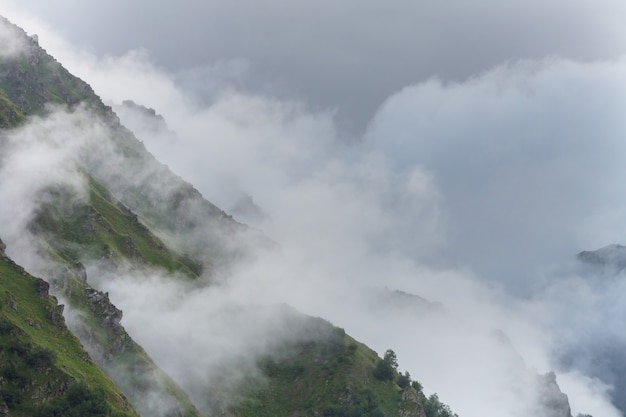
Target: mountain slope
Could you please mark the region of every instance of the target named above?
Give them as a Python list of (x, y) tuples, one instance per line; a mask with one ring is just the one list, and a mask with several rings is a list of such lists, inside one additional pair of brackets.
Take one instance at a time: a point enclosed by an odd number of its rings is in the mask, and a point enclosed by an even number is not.
[[(113, 380), (141, 415), (201, 416), (201, 412), (238, 416), (351, 415), (422, 417), (450, 416), (451, 412), (437, 400), (424, 397), (418, 384), (411, 384), (407, 375), (399, 375), (396, 368), (328, 323), (287, 310), (280, 316), (294, 328), (288, 338), (276, 337), (271, 352), (252, 359), (259, 374), (231, 384), (233, 369), (223, 369), (223, 379), (214, 380), (206, 386), (186, 387), (186, 393), (157, 366), (121, 325), (122, 312), (112, 304), (107, 294), (92, 287), (92, 273), (126, 274), (139, 280), (144, 272), (156, 271), (168, 280), (184, 282), (190, 292), (210, 285), (226, 271), (232, 262), (248, 255), (251, 247), (271, 247), (272, 243), (261, 234), (241, 224), (202, 197), (198, 191), (157, 161), (84, 82), (73, 76), (21, 31), (26, 47), (19, 55), (0, 58), (0, 121), (15, 130), (4, 130), (3, 155), (9, 155), (14, 132), (37, 137), (37, 130), (27, 130), (34, 126), (44, 127), (40, 140), (46, 143), (60, 128), (64, 134), (52, 145), (62, 148), (66, 142), (77, 142), (75, 151), (62, 161), (64, 176), (43, 178), (36, 196), (37, 205), (21, 234), (7, 242), (9, 253), (29, 270), (47, 278), (51, 284), (51, 290), (67, 303), (66, 315), (70, 329), (78, 336), (89, 354)], [(40, 299), (25, 296), (28, 301), (42, 308)], [(39, 405), (32, 396), (23, 403)], [(90, 376), (79, 380), (94, 385)], [(112, 408), (116, 404), (111, 394), (107, 393)], [(20, 340), (21, 336), (13, 332), (10, 339)], [(11, 403), (13, 413), (22, 412)]]
[[(115, 115), (97, 99), (89, 87), (74, 79), (55, 62), (31, 42), (33, 58), (9, 61), (8, 69), (0, 79), (0, 86), (25, 114), (45, 114), (52, 111), (45, 103), (60, 99), (72, 107), (82, 100), (90, 104), (92, 111), (100, 117), (110, 143), (87, 144), (90, 151), (76, 161), (81, 165), (76, 174), (82, 176), (88, 187), (88, 198), (83, 200), (69, 187), (57, 184), (46, 189), (47, 197), (30, 224), (30, 232), (40, 240), (40, 256), (46, 261), (36, 266), (51, 277), (54, 288), (68, 300), (78, 319), (73, 321), (73, 330), (104, 369), (112, 375), (140, 411), (144, 408), (140, 400), (145, 393), (136, 393), (138, 370), (144, 367), (155, 370), (152, 363), (120, 326), (121, 313), (109, 302), (107, 295), (89, 287), (86, 266), (95, 262), (109, 270), (153, 268), (164, 270), (186, 280), (197, 281), (201, 272), (217, 268), (244, 254), (247, 243), (239, 237), (245, 235), (249, 242), (267, 244), (267, 240), (234, 221), (231, 217), (204, 200), (198, 192), (157, 162), (129, 132), (119, 124)], [(370, 351), (363, 357), (347, 347), (342, 335), (335, 349), (328, 350), (326, 336), (320, 335), (318, 340), (302, 337), (291, 338), (289, 344), (277, 348), (290, 359), (259, 359), (259, 367), (268, 375), (269, 387), (260, 391), (239, 387), (244, 397), (263, 398), (262, 408), (279, 413), (323, 411), (323, 407), (341, 407), (339, 396), (347, 387), (354, 386), (359, 393), (369, 385), (383, 387), (381, 401), (392, 416), (397, 413), (397, 387), (368, 377), (358, 382), (355, 375), (369, 375), (374, 371), (376, 355)], [(287, 407), (283, 404), (286, 398), (303, 398), (303, 392), (290, 392), (287, 375), (276, 371), (280, 367), (303, 367), (307, 372), (304, 384), (298, 389), (313, 390), (319, 398), (308, 404), (294, 403)], [(234, 415), (253, 415), (259, 412), (259, 402), (246, 401), (236, 406), (229, 399), (223, 403)], [(320, 385), (317, 363), (309, 359), (319, 356), (329, 363), (322, 372), (332, 371), (332, 390)], [(355, 354), (352, 364), (359, 371), (354, 374), (339, 366), (347, 351)], [(304, 329), (316, 321), (294, 313)], [(149, 385), (152, 393), (159, 378), (152, 377), (138, 385)], [(214, 397), (207, 405), (208, 412), (223, 402)], [(119, 365), (134, 372), (120, 378)], [(281, 395), (268, 396), (267, 392), (279, 386)], [(207, 387), (207, 395), (218, 393), (221, 387)], [(333, 327), (325, 322), (323, 333), (333, 334)], [(51, 68), (51, 73), (39, 78), (44, 68)], [(165, 241), (153, 234), (149, 228), (157, 230)], [(168, 249), (167, 243), (178, 249)], [(207, 285), (201, 279), (197, 285)], [(391, 400), (383, 399), (390, 394)]]
[(55, 197), (42, 206), (32, 225), (33, 232), (44, 239), (45, 244), (43, 257), (49, 261), (43, 268), (51, 278), (52, 285), (67, 299), (76, 315), (72, 323), (72, 331), (77, 334), (91, 355), (114, 380), (142, 415), (175, 415), (196, 416), (200, 415), (180, 388), (158, 368), (145, 352), (132, 339), (121, 325), (122, 313), (110, 302), (108, 295), (92, 288), (87, 281), (87, 273), (82, 263), (99, 260), (106, 267), (112, 269), (124, 267), (131, 261), (136, 265), (155, 267), (192, 279), (198, 276), (191, 270), (199, 267), (195, 263), (172, 252), (144, 226), (138, 221), (137, 216), (114, 199), (107, 190), (90, 177), (85, 177), (89, 186), (89, 203), (75, 204), (68, 210), (63, 210), (60, 200), (73, 199), (69, 190), (55, 190)]
[(82, 410), (84, 416), (94, 415), (137, 416), (128, 401), (94, 363), (75, 337), (69, 331), (62, 316), (63, 306), (57, 305), (56, 300), (48, 295), (49, 286), (45, 281), (31, 276), (4, 255), (0, 253), (0, 414), (16, 416), (54, 416), (54, 411), (70, 405), (74, 408)]
[[(200, 415), (180, 388), (156, 366), (144, 351), (128, 335), (120, 324), (122, 313), (110, 303), (107, 295), (92, 288), (87, 282), (86, 269), (80, 261), (105, 258), (110, 266), (115, 266), (130, 260), (170, 271), (180, 271), (181, 275), (195, 277), (200, 266), (187, 258), (176, 255), (138, 221), (137, 216), (115, 199), (108, 190), (81, 168), (77, 168), (75, 175), (84, 179), (88, 193), (87, 202), (75, 195), (75, 190), (53, 181), (41, 190), (45, 197), (29, 223), (27, 233), (32, 235), (38, 244), (35, 250), (38, 259), (33, 261), (31, 253), (24, 260), (30, 269), (50, 280), (53, 291), (68, 302), (71, 329), (81, 340), (91, 355), (132, 401), (142, 415), (177, 415), (196, 416)], [(114, 121), (115, 117), (100, 101), (89, 86), (70, 74), (32, 40), (21, 33), (28, 48), (17, 55), (0, 59), (0, 92), (2, 120), (7, 120), (6, 127), (17, 126), (24, 121), (24, 115), (46, 115), (54, 111), (48, 104), (54, 103), (72, 106), (89, 104), (92, 111)], [(0, 145), (11, 147), (5, 138)]]
[(385, 416), (402, 415), (420, 417), (426, 416), (424, 409), (427, 402), (418, 384), (411, 385), (410, 379), (403, 381), (395, 369), (391, 369), (390, 379), (376, 377), (377, 365), (383, 363), (375, 352), (346, 335), (342, 330), (320, 322), (310, 321), (301, 327), (326, 327), (326, 336), (310, 340), (302, 340), (282, 346), (283, 356), (279, 355), (262, 359), (261, 366), (268, 379), (268, 384), (249, 388), (249, 395), (235, 410), (235, 414), (242, 416), (317, 416)]

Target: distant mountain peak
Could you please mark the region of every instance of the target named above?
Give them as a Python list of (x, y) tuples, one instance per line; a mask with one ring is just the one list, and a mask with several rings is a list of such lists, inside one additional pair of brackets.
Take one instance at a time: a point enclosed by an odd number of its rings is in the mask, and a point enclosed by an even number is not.
[(578, 260), (586, 264), (602, 267), (607, 267), (620, 271), (626, 268), (626, 246), (619, 244), (611, 244), (592, 251), (582, 251), (577, 256)]

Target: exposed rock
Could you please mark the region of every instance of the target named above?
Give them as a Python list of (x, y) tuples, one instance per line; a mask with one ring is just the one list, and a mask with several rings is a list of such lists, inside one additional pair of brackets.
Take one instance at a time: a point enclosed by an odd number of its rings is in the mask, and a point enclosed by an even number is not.
[(37, 404), (45, 403), (55, 398), (60, 397), (66, 393), (68, 389), (72, 386), (75, 381), (73, 380), (63, 380), (57, 378), (50, 380), (45, 384), (38, 386), (32, 393), (31, 397)]
[(64, 305), (58, 305), (54, 307), (46, 307), (47, 315), (47, 317), (54, 325), (59, 326), (64, 324), (65, 323), (63, 313), (64, 309)]
[(0, 398), (0, 416), (5, 417), (11, 417), (12, 415), (6, 403), (3, 399)]
[(339, 403), (345, 406), (348, 406), (353, 404), (354, 400), (354, 396), (352, 388), (350, 386), (346, 386), (341, 394), (339, 398)]
[(123, 315), (122, 311), (117, 308), (111, 303), (107, 293), (90, 288), (84, 289), (88, 300), (89, 301), (94, 312), (99, 319), (101, 324), (105, 327), (111, 328), (119, 326)]
[[(85, 292), (89, 306), (94, 317), (98, 319), (99, 327), (95, 328), (88, 325), (83, 325), (73, 330), (79, 332), (79, 337), (85, 344), (88, 351), (101, 365), (106, 363), (112, 359), (114, 355), (124, 352), (134, 343), (120, 323), (123, 315), (122, 311), (115, 307), (111, 302), (107, 293), (90, 288), (86, 288)], [(107, 340), (104, 345), (101, 340)]]
[(242, 192), (231, 206), (229, 212), (231, 213), (239, 219), (253, 226), (260, 225), (267, 217), (260, 207), (256, 204), (251, 196)]
[(567, 395), (562, 392), (556, 381), (556, 376), (552, 371), (544, 375), (538, 377), (538, 405), (541, 411), (541, 415), (547, 417), (572, 417), (569, 403)]
[(407, 388), (403, 390), (401, 400), (399, 407), (399, 417), (426, 417), (426, 415), (423, 404), (425, 399), (424, 394), (415, 390), (411, 387), (407, 387)]
[(2, 240), (0, 238), (0, 254), (5, 255), (6, 247), (6, 246)]
[(81, 281), (82, 283), (86, 284), (87, 282), (87, 274), (85, 266), (80, 262), (76, 262), (74, 265), (73, 271), (74, 271)]
[(581, 252), (577, 255), (577, 259), (587, 264), (599, 267), (613, 269), (618, 272), (626, 268), (626, 246), (616, 244), (612, 244), (593, 251), (585, 251)]
[(132, 238), (128, 236), (126, 237), (125, 238), (125, 244), (127, 247), (131, 256), (133, 257), (137, 256), (137, 252), (135, 246), (135, 244)]
[(50, 284), (44, 280), (40, 279), (36, 281), (36, 288), (37, 292), (41, 298), (48, 298), (49, 294), (49, 292)]
[(166, 130), (169, 130), (163, 116), (157, 113), (154, 109), (138, 104), (131, 100), (124, 100), (117, 110), (125, 110), (133, 112), (135, 116), (141, 118), (142, 126), (150, 131), (155, 132)]

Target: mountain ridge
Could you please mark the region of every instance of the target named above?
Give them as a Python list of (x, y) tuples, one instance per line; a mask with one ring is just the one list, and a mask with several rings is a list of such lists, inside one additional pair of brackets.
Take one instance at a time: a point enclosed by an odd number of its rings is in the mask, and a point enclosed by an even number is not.
[[(21, 129), (31, 121), (57, 115), (71, 125), (85, 125), (91, 140), (80, 144), (78, 154), (65, 162), (79, 165), (70, 172), (85, 187), (83, 196), (66, 184), (51, 183), (43, 189), (45, 196), (26, 229), (37, 243), (37, 261), (26, 265), (51, 282), (51, 290), (66, 301), (70, 327), (90, 354), (122, 390), (141, 415), (203, 416), (218, 411), (222, 414), (242, 417), (267, 415), (304, 416), (356, 415), (418, 417), (450, 417), (454, 414), (436, 396), (426, 397), (418, 383), (364, 345), (360, 344), (330, 323), (289, 311), (283, 316), (305, 328), (314, 327), (317, 338), (300, 337), (277, 344), (286, 354), (257, 357), (254, 365), (261, 371), (260, 377), (233, 387), (240, 399), (234, 405), (216, 400), (211, 404), (193, 403), (186, 391), (160, 370), (144, 350), (134, 342), (121, 324), (122, 314), (105, 293), (90, 285), (93, 264), (118, 274), (155, 270), (166, 271), (168, 279), (185, 280), (193, 289), (212, 285), (227, 272), (230, 264), (249, 255), (250, 248), (271, 247), (273, 243), (259, 232), (235, 221), (231, 216), (203, 198), (197, 190), (155, 159), (99, 98), (87, 84), (72, 75), (42, 49), (34, 38), (27, 38), (28, 49), (24, 55), (0, 59), (0, 119), (10, 127)], [(219, 398), (222, 387), (200, 387), (195, 399)], [(394, 296), (408, 301), (417, 299), (397, 292)], [(9, 243), (8, 252), (21, 256)]]

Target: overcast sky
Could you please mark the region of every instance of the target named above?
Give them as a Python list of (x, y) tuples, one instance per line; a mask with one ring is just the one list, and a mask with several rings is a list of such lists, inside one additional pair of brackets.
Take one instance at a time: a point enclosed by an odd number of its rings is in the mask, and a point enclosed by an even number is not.
[[(268, 0), (253, 1), (239, 0), (181, 0), (176, 2), (139, 0), (129, 1), (22, 0), (12, 5), (51, 25), (74, 44), (98, 54), (122, 54), (131, 49), (146, 48), (156, 64), (190, 78), (217, 71), (238, 86), (283, 97), (297, 97), (316, 107), (338, 109), (342, 125), (362, 129), (384, 99), (402, 87), (432, 77), (460, 80), (478, 74), (504, 61), (525, 58), (541, 58), (552, 55), (585, 60), (614, 57), (626, 51), (625, 30), (622, 23), (626, 17), (626, 6), (618, 0), (539, 0), (517, 1), (482, 0), (467, 1), (399, 0), (382, 1)], [(201, 92), (197, 83), (193, 83), (195, 92)]]
[[(610, 0), (494, 1), (267, 1), (119, 1), (1, 0), (10, 19), (39, 36), (42, 45), (72, 71), (90, 83), (106, 102), (116, 105), (129, 98), (163, 113), (171, 131), (155, 133), (118, 108), (122, 117), (156, 156), (200, 189), (206, 197), (228, 211), (242, 192), (251, 196), (265, 216), (256, 225), (289, 249), (289, 258), (246, 271), (243, 287), (280, 295), (304, 312), (329, 318), (380, 351), (393, 344), (402, 360), (465, 416), (518, 414), (485, 409), (485, 392), (495, 396), (501, 381), (510, 377), (498, 361), (479, 366), (487, 385), (452, 383), (476, 375), (464, 348), (470, 335), (429, 323), (426, 330), (442, 333), (435, 343), (425, 347), (429, 356), (411, 355), (421, 333), (402, 332), (418, 322), (395, 326), (381, 320), (377, 329), (366, 328), (343, 299), (355, 283), (402, 288), (442, 303), (473, 325), (504, 329), (529, 366), (544, 372), (554, 367), (554, 353), (566, 343), (577, 343), (578, 335), (598, 331), (612, 343), (624, 340), (620, 321), (622, 284), (597, 286), (576, 276), (568, 264), (578, 251), (626, 241), (626, 166), (621, 155), (626, 154), (626, 58), (626, 4)], [(577, 395), (570, 397), (575, 410), (600, 415), (618, 415), (606, 403), (606, 386), (587, 376), (583, 367), (558, 374)], [(471, 331), (477, 352), (493, 342)], [(274, 291), (299, 278), (296, 291)], [(124, 320), (132, 327), (132, 312)]]

